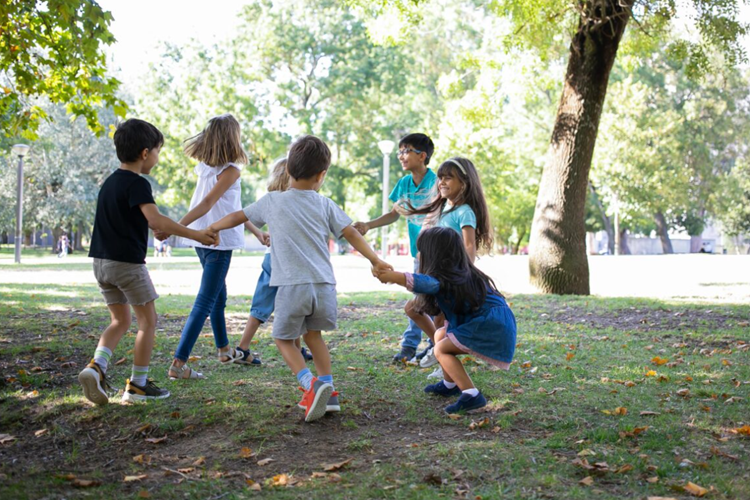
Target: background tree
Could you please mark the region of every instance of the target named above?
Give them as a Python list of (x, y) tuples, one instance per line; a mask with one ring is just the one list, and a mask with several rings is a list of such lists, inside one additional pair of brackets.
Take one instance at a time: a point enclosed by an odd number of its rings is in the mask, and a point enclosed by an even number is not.
[(119, 82), (106, 74), (105, 58), (101, 47), (115, 42), (108, 28), (113, 17), (94, 1), (62, 0), (14, 0), (3, 2), (0, 6), (0, 104), (0, 127), (6, 136), (20, 135), (33, 140), (40, 122), (48, 116), (37, 100), (40, 96), (66, 106), (67, 111), (75, 116), (84, 117), (89, 127), (98, 134), (105, 130), (97, 120), (98, 110), (102, 105), (112, 107), (116, 115), (124, 116), (127, 106), (116, 94)]

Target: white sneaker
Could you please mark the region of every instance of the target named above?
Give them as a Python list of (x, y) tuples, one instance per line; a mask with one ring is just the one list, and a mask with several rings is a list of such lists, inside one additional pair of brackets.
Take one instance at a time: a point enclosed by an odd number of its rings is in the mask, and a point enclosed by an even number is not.
[(439, 367), (426, 377), (429, 379), (435, 378), (440, 379), (444, 379), (442, 367), (438, 366)]
[(436, 364), (437, 363), (437, 359), (434, 353), (434, 348), (430, 348), (426, 355), (420, 360), (420, 367), (427, 368)]

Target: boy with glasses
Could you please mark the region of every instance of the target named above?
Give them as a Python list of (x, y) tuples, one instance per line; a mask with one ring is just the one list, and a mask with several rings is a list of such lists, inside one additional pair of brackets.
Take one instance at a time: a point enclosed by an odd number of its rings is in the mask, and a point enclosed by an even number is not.
[[(415, 273), (417, 265), (417, 253), (416, 242), (424, 220), (425, 215), (406, 215), (405, 209), (422, 207), (432, 201), (436, 195), (435, 187), (437, 179), (436, 174), (427, 167), (434, 150), (434, 143), (426, 134), (414, 133), (403, 137), (399, 142), (398, 158), (403, 169), (409, 173), (399, 180), (389, 196), (390, 201), (394, 203), (392, 210), (373, 220), (366, 222), (357, 222), (352, 225), (363, 235), (372, 229), (392, 224), (402, 215), (407, 216), (407, 225), (410, 243), (411, 254), (414, 259)], [(416, 356), (416, 350), (421, 340), (422, 332), (413, 321), (409, 319), (409, 324), (403, 335), (400, 352), (393, 356), (393, 361), (397, 363), (407, 361), (415, 357), (420, 360), (427, 352), (429, 347)]]

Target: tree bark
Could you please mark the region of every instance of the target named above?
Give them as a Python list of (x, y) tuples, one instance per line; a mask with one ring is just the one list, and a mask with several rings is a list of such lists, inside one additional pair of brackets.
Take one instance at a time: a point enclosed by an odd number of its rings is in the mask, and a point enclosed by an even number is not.
[(584, 215), (589, 172), (610, 72), (615, 59), (619, 44), (626, 27), (633, 0), (599, 0), (595, 2), (585, 0), (577, 4), (581, 11), (578, 29), (572, 40), (564, 87), (550, 143), (549, 159), (542, 174), (530, 239), (530, 274), (532, 283), (545, 293), (586, 295), (590, 293), (588, 264), (586, 252)]
[(619, 255), (631, 255), (631, 252), (629, 248), (628, 241), (628, 229), (624, 228), (620, 230), (620, 250)]
[(654, 214), (654, 218), (657, 229), (657, 233), (661, 241), (663, 253), (666, 254), (672, 254), (674, 253), (672, 245), (668, 233), (668, 226), (663, 213), (659, 211)]

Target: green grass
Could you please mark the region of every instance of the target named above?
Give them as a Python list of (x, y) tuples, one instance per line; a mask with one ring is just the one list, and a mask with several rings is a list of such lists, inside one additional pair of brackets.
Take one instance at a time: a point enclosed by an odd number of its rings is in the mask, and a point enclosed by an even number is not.
[[(0, 446), (0, 498), (77, 498), (110, 496), (128, 498), (245, 498), (255, 495), (277, 498), (507, 498), (614, 499), (656, 496), (689, 498), (681, 488), (689, 482), (711, 489), (711, 499), (750, 499), (748, 437), (732, 431), (750, 423), (750, 364), (747, 345), (750, 308), (746, 305), (697, 305), (644, 299), (542, 296), (534, 295), (509, 297), (519, 325), (517, 355), (509, 372), (494, 371), (478, 360), (464, 360), (468, 371), (491, 403), (487, 411), (450, 420), (440, 410), (449, 402), (428, 397), (422, 392), (429, 370), (389, 364), (405, 322), (402, 311), (405, 293), (339, 294), (339, 331), (325, 334), (332, 354), (336, 386), (342, 393), (343, 412), (310, 424), (302, 423), (295, 380), (276, 350), (267, 327), (260, 330), (254, 349), (262, 353), (263, 368), (217, 365), (208, 325), (193, 352), (202, 358), (190, 363), (209, 377), (197, 383), (167, 382), (164, 375), (194, 297), (174, 294), (157, 300), (160, 323), (152, 363), (152, 377), (172, 391), (172, 398), (152, 404), (93, 407), (84, 401), (75, 377), (91, 356), (108, 316), (95, 286), (0, 284), (0, 432), (17, 438)], [(126, 361), (109, 369), (113, 382), (121, 387), (131, 368), (134, 331), (132, 327), (112, 358)], [(239, 339), (251, 297), (231, 296), (227, 313), (232, 343)], [(100, 482), (98, 486), (79, 489), (67, 476)], [(323, 465), (350, 460), (342, 469), (325, 473)], [(261, 493), (251, 490), (247, 478), (261, 484)], [(243, 448), (250, 448), (253, 458), (242, 458)], [(126, 476), (141, 476), (141, 481), (123, 482)], [(275, 460), (264, 466), (256, 462), (267, 457)], [(157, 445), (145, 440), (167, 436)], [(578, 483), (591, 475), (591, 487)]]

